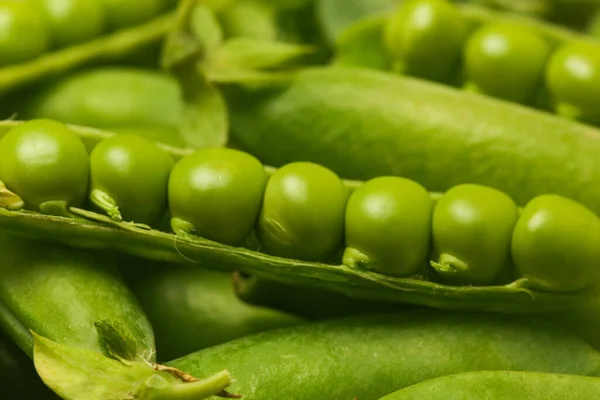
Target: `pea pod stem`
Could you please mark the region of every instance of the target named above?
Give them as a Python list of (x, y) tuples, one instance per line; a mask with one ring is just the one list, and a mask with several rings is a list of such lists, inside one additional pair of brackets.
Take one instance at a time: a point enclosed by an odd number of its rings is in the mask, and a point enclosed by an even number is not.
[(214, 396), (229, 398), (239, 398), (242, 396), (237, 396), (224, 391), (232, 383), (232, 377), (228, 370), (223, 371), (201, 380), (179, 384), (170, 384), (164, 385), (165, 381), (156, 379), (153, 382), (152, 377), (146, 382), (146, 386), (140, 398), (146, 400), (191, 400), (208, 398)]

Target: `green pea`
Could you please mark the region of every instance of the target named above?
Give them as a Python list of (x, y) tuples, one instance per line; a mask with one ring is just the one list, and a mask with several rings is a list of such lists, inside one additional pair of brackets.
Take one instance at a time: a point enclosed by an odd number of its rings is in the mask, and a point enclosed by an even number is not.
[(99, 0), (40, 0), (49, 22), (53, 44), (58, 47), (65, 47), (84, 42), (101, 35), (104, 29), (105, 16), (105, 12), (103, 7)]
[(511, 101), (522, 103), (532, 99), (543, 79), (546, 64), (551, 52), (550, 46), (544, 38), (531, 29), (514, 24), (502, 23), (492, 23), (483, 26), (472, 35), (468, 41), (464, 51), (464, 67), (469, 86), (476, 91)]
[(417, 273), (426, 266), (428, 256), (433, 203), (427, 190), (417, 183), (401, 177), (380, 177), (368, 181), (362, 185), (350, 196), (346, 209), (345, 229), (346, 249), (344, 253), (343, 264), (352, 266), (368, 268), (387, 275), (400, 276), (409, 276)]
[(41, 55), (50, 47), (48, 28), (44, 13), (42, 9), (33, 5), (29, 1), (0, 0), (0, 64), (5, 65), (23, 62)]
[(133, 135), (119, 135), (102, 141), (93, 149), (90, 157), (91, 185), (90, 200), (97, 206), (118, 221), (124, 220), (147, 224), (152, 224), (159, 220), (165, 213), (167, 208), (167, 195), (169, 175), (174, 163), (169, 155), (153, 143), (141, 137)]
[(433, 247), (437, 261), (430, 263), (435, 271), (451, 282), (463, 284), (486, 285), (492, 282), (510, 262), (510, 250), (512, 233), (518, 217), (518, 206), (509, 196), (493, 188), (472, 184), (463, 184), (450, 189), (437, 201), (433, 214)]
[(571, 42), (560, 47), (550, 58), (546, 72), (546, 83), (550, 94), (556, 104), (556, 109), (559, 114), (572, 118), (600, 120), (600, 99), (598, 95), (600, 88), (600, 45), (584, 42)]
[(410, 0), (401, 4), (395, 13), (389, 19), (384, 30), (384, 42), (389, 54), (397, 63), (397, 69), (406, 74), (421, 77), (426, 79), (439, 81), (447, 78), (459, 60), (463, 44), (466, 37), (467, 27), (465, 21), (457, 8), (446, 0)]
[(527, 203), (515, 227), (512, 240), (512, 254), (514, 263), (519, 273), (530, 281), (531, 287), (541, 290), (558, 291), (574, 291), (587, 288), (597, 283), (600, 278), (600, 221), (594, 213), (584, 206), (572, 200), (556, 195), (541, 195)]
[(47, 202), (63, 202), (70, 206), (80, 206), (85, 199), (88, 187), (89, 165), (89, 157), (85, 146), (79, 137), (64, 124), (52, 120), (40, 119), (24, 123), (10, 130), (0, 141), (0, 180), (12, 191), (22, 198), (25, 203), (25, 207), (36, 211)]
[(241, 151), (224, 148), (201, 149), (179, 161), (174, 167), (170, 175), (168, 192), (170, 209), (173, 217), (171, 223), (173, 230), (178, 233), (189, 232), (224, 244), (239, 245), (251, 234), (259, 213), (267, 180), (267, 175), (262, 164), (254, 157)]
[(109, 26), (114, 29), (121, 29), (137, 25), (146, 21), (157, 15), (166, 8), (166, 0), (100, 0), (106, 10), (106, 14)]
[(344, 226), (344, 214), (348, 193), (340, 178), (327, 168), (308, 162), (295, 162), (283, 166), (272, 175), (266, 188), (262, 210), (260, 214), (257, 232), (258, 239), (265, 252), (272, 255), (308, 261), (324, 261), (342, 246)]

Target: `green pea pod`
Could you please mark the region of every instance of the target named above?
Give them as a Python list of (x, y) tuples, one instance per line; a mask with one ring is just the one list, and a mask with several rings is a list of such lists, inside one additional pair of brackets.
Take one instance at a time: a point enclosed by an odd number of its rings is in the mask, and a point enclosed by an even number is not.
[[(292, 315), (262, 307), (249, 305), (238, 299), (234, 292), (231, 274), (162, 263), (143, 263), (143, 269), (126, 265), (122, 268), (129, 285), (144, 309), (154, 329), (156, 339), (158, 360), (165, 361), (180, 357), (192, 352), (227, 342), (240, 337), (272, 329), (300, 324), (303, 320)], [(132, 259), (123, 264), (140, 264), (139, 260)]]
[(105, 67), (84, 71), (69, 75), (49, 84), (29, 98), (22, 111), (23, 118), (47, 118), (54, 119), (67, 123), (112, 130), (121, 133), (134, 132), (152, 140), (174, 145), (185, 146), (178, 130), (183, 107), (180, 97), (180, 91), (175, 80), (161, 73), (145, 69), (128, 67)]
[(583, 341), (561, 330), (531, 318), (522, 319), (491, 314), (438, 313), (429, 309), (418, 312), (355, 317), (320, 322), (256, 334), (185, 356), (167, 364), (194, 374), (208, 374), (220, 369), (226, 359), (227, 367), (236, 378), (230, 389), (247, 400), (289, 398), (292, 393), (295, 400), (322, 399), (353, 399), (375, 400), (393, 391), (430, 379), (454, 373), (484, 370), (515, 370), (596, 376), (600, 375), (600, 354)]
[(32, 360), (25, 355), (4, 333), (0, 331), (0, 385), (3, 395), (8, 397), (6, 398), (25, 399), (54, 400), (60, 399), (41, 381), (34, 367)]
[(266, 164), (278, 166), (300, 159), (307, 159), (329, 168), (345, 179), (368, 179), (385, 175), (397, 175), (416, 181), (431, 191), (443, 192), (461, 183), (481, 184), (501, 190), (521, 206), (537, 195), (553, 193), (578, 201), (600, 216), (600, 186), (589, 184), (600, 180), (600, 130), (528, 108), (490, 98), (467, 93), (425, 81), (357, 68), (323, 67), (304, 70), (279, 91), (238, 94), (229, 98), (233, 135), (241, 147), (255, 155)]
[[(414, 259), (414, 254), (404, 254), (392, 268), (381, 273), (363, 268), (366, 264), (341, 265), (341, 238), (343, 232), (346, 195), (359, 189), (362, 182), (341, 180), (329, 170), (313, 163), (296, 163), (276, 172), (272, 167), (260, 168), (260, 176), (271, 176), (269, 183), (275, 183), (271, 204), (263, 201), (263, 221), (265, 213), (264, 206), (270, 207), (271, 221), (281, 228), (282, 235), (269, 238), (271, 251), (285, 251), (297, 258), (288, 258), (259, 251), (265, 244), (265, 236), (256, 235), (250, 223), (247, 231), (241, 231), (238, 225), (223, 224), (222, 217), (216, 222), (225, 229), (214, 233), (233, 235), (242, 240), (248, 231), (248, 238), (238, 245), (225, 244), (228, 236), (211, 239), (201, 236), (192, 224), (175, 224), (186, 229), (170, 234), (167, 220), (163, 218), (154, 229), (144, 225), (118, 221), (105, 215), (77, 207), (65, 207), (37, 212), (22, 210), (9, 200), (19, 196), (5, 187), (0, 187), (0, 198), (7, 204), (0, 209), (0, 231), (65, 244), (78, 248), (109, 249), (147, 259), (194, 265), (200, 262), (207, 268), (230, 272), (234, 270), (287, 284), (327, 290), (364, 300), (425, 305), (446, 309), (490, 310), (512, 313), (540, 313), (566, 310), (585, 303), (593, 292), (592, 287), (597, 276), (592, 269), (585, 268), (586, 276), (578, 277), (590, 283), (577, 291), (559, 289), (542, 290), (524, 277), (510, 276), (486, 286), (454, 286), (438, 282), (432, 277), (412, 272), (413, 265), (401, 276), (390, 276), (390, 271), (401, 271), (408, 266), (401, 264)], [(231, 208), (243, 211), (244, 220), (252, 222), (257, 216), (261, 196), (249, 196), (253, 204), (237, 203), (239, 195), (222, 197), (230, 187), (226, 186), (224, 191), (218, 190), (223, 181), (214, 171), (221, 161), (212, 157), (209, 168), (203, 171), (203, 166), (192, 174), (194, 178), (181, 186), (183, 193), (192, 189), (202, 197), (218, 199), (212, 201), (202, 200), (203, 205), (213, 207), (216, 212), (200, 214), (204, 221), (211, 221), (215, 213)], [(90, 153), (103, 140), (118, 135), (72, 125), (68, 128), (75, 132)], [(7, 137), (8, 133), (28, 125), (19, 121), (0, 122), (0, 136)], [(176, 159), (186, 159), (190, 149), (179, 149), (156, 144)], [(427, 198), (420, 196), (427, 203), (440, 199), (440, 193), (427, 193)], [(557, 274), (569, 273), (569, 263), (559, 267)], [(536, 249), (546, 258), (551, 250)], [(249, 155), (238, 151), (238, 157), (248, 160)], [(228, 181), (229, 167), (225, 158), (225, 170)], [(421, 255), (423, 249), (407, 249)], [(222, 155), (233, 150), (217, 149)], [(577, 256), (569, 249), (565, 256)], [(315, 234), (315, 226), (325, 227)], [(335, 212), (325, 213), (324, 208), (330, 208)], [(238, 180), (244, 188), (248, 181)], [(547, 231), (556, 236), (551, 225)], [(413, 221), (423, 229), (422, 221)], [(306, 205), (314, 203), (316, 211)], [(314, 241), (320, 235), (326, 240)], [(318, 261), (302, 261), (311, 257)], [(369, 235), (361, 239), (368, 243)], [(533, 263), (532, 268), (544, 268)], [(400, 230), (403, 239), (407, 232)], [(261, 165), (254, 160), (250, 165)], [(241, 171), (234, 167), (235, 175)]]
[(405, 305), (357, 299), (343, 294), (310, 287), (287, 284), (254, 276), (250, 276), (240, 273), (234, 273), (234, 286), (237, 296), (246, 303), (276, 309), (311, 320), (320, 320), (343, 317), (360, 314), (390, 312), (404, 309)]
[(509, 371), (477, 371), (450, 375), (426, 381), (400, 390), (383, 397), (379, 400), (452, 400), (475, 399), (513, 400), (516, 396), (530, 400), (586, 400), (594, 398), (600, 393), (600, 378), (583, 376), (533, 372)]
[(125, 336), (132, 339), (132, 349), (127, 349), (129, 354), (151, 360), (154, 356), (154, 339), (151, 326), (132, 293), (126, 287), (115, 270), (116, 260), (110, 255), (69, 249), (55, 244), (26, 240), (3, 234), (0, 238), (0, 251), (2, 255), (0, 289), (0, 324), (22, 350), (31, 356), (33, 349), (32, 331), (51, 340), (71, 346), (107, 353), (106, 340), (99, 324), (109, 324)]

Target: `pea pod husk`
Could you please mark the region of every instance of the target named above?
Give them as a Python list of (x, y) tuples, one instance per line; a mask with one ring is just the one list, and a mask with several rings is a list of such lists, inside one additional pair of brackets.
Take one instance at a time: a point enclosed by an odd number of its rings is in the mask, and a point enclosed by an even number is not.
[(327, 398), (375, 400), (393, 391), (429, 379), (453, 373), (483, 370), (521, 370), (596, 376), (600, 373), (599, 354), (583, 341), (559, 329), (532, 319), (523, 319), (490, 314), (468, 313), (444, 313), (427, 310), (418, 312), (355, 317), (321, 322), (257, 334), (204, 350), (173, 361), (168, 364), (192, 373), (206, 374), (219, 369), (223, 361), (227, 359), (227, 367), (237, 379), (230, 389), (248, 400), (287, 398), (292, 392), (296, 400)]
[(454, 374), (430, 380), (413, 385), (382, 397), (380, 400), (417, 400), (422, 399), (437, 400), (451, 400), (485, 398), (492, 398), (496, 400), (507, 400), (514, 399), (516, 394), (521, 397), (531, 400), (585, 400), (593, 398), (600, 393), (600, 378), (572, 375), (533, 372), (511, 371), (478, 371), (459, 374)]
[(145, 311), (154, 329), (157, 347), (157, 356), (159, 360), (170, 360), (206, 348), (251, 334), (273, 329), (301, 324), (304, 320), (291, 314), (263, 307), (246, 304), (236, 297), (231, 274), (172, 264), (143, 261), (127, 257), (122, 262), (122, 270), (130, 287)]
[(231, 91), (229, 95), (232, 123), (232, 133), (241, 147), (255, 155), (265, 163), (277, 166), (299, 159), (307, 159), (325, 166), (347, 179), (368, 179), (379, 176), (396, 175), (417, 181), (431, 191), (443, 192), (456, 185), (467, 182), (494, 187), (509, 195), (520, 205), (540, 194), (555, 193), (578, 201), (600, 215), (600, 189), (592, 183), (600, 180), (600, 167), (597, 156), (600, 149), (600, 130), (526, 107), (411, 78), (358, 68), (316, 67), (300, 71), (290, 83), (272, 91)]
[[(429, 281), (420, 275), (399, 278), (383, 275), (349, 266), (300, 261), (272, 256), (244, 248), (220, 244), (198, 236), (172, 234), (137, 224), (113, 221), (110, 217), (82, 209), (71, 207), (69, 211), (51, 215), (25, 211), (12, 211), (0, 208), (0, 230), (23, 237), (46, 240), (82, 249), (107, 249), (151, 260), (194, 265), (200, 263), (203, 268), (230, 272), (236, 270), (247, 274), (288, 284), (311, 287), (340, 293), (363, 300), (396, 303), (408, 303), (445, 309), (482, 310), (512, 313), (543, 313), (570, 309), (586, 301), (591, 290), (584, 290), (576, 292), (543, 292), (529, 289), (526, 281), (516, 280), (507, 284), (488, 286), (450, 286)], [(101, 140), (116, 134), (83, 127), (69, 126), (81, 137), (89, 151)], [(181, 149), (157, 143), (176, 160), (188, 154), (194, 149)], [(12, 127), (23, 123), (19, 121), (0, 122), (0, 136)], [(356, 181), (343, 181), (351, 191), (361, 184)], [(434, 200), (439, 197), (439, 193), (430, 193)], [(268, 174), (274, 170), (270, 167), (266, 167)]]
[(134, 296), (123, 282), (116, 269), (116, 259), (113, 255), (101, 254), (68, 248), (57, 244), (30, 240), (2, 234), (0, 238), (0, 252), (2, 256), (0, 290), (0, 325), (29, 357), (33, 355), (33, 344), (32, 331), (51, 340), (77, 347), (93, 350), (104, 354), (108, 352), (104, 335), (98, 324), (110, 324), (131, 339), (130, 358), (141, 357), (152, 361), (155, 351), (153, 331), (150, 324)]

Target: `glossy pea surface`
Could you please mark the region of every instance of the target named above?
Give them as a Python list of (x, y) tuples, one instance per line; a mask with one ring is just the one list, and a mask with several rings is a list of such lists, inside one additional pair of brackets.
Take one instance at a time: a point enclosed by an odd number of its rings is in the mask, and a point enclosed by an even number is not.
[(172, 227), (177, 232), (181, 226), (188, 225), (182, 229), (223, 244), (241, 245), (254, 228), (260, 209), (267, 180), (267, 175), (262, 164), (253, 156), (237, 150), (221, 148), (199, 150), (179, 161), (172, 170), (169, 181), (169, 204), (172, 216)]
[(464, 54), (464, 65), (466, 77), (475, 90), (493, 96), (516, 102), (524, 103), (532, 98), (543, 80), (546, 63), (550, 53), (550, 47), (543, 37), (531, 29), (514, 24), (502, 23), (492, 23), (483, 26), (470, 37), (465, 47)]
[(368, 268), (387, 275), (400, 276), (408, 276), (418, 273), (426, 264), (429, 253), (429, 244), (433, 203), (427, 190), (417, 183), (401, 177), (379, 177), (366, 182), (353, 192), (347, 203), (345, 218), (345, 229), (346, 247), (343, 264)]
[(458, 62), (466, 33), (466, 24), (457, 8), (447, 0), (410, 0), (403, 3), (389, 19), (384, 30), (384, 42), (389, 54), (398, 64), (397, 69), (406, 74), (432, 80), (442, 80), (446, 78)]
[(522, 277), (530, 280), (531, 286), (536, 289), (554, 291), (574, 291), (587, 288), (597, 283), (600, 278), (600, 221), (594, 213), (582, 205), (569, 199), (555, 195), (542, 195), (531, 200), (525, 207), (516, 225), (512, 240), (512, 253), (515, 266)]
[(24, 200), (26, 209), (38, 210), (41, 204), (50, 201), (63, 201), (72, 206), (78, 206), (82, 204), (87, 194), (89, 173), (89, 157), (86, 149), (80, 138), (64, 124), (55, 121), (39, 119), (27, 122), (12, 129), (0, 140), (0, 181), (4, 182), (8, 189), (20, 196)]
[(4, 0), (0, 0), (0, 65), (5, 65), (23, 62), (36, 57), (44, 53), (50, 47), (48, 28), (44, 13), (42, 9), (26, 1)]
[(169, 175), (174, 163), (169, 155), (153, 143), (141, 137), (133, 135), (118, 135), (100, 142), (93, 150), (90, 157), (91, 197), (92, 202), (99, 206), (115, 219), (148, 224), (154, 223), (166, 212)]
[(264, 252), (273, 255), (307, 261), (324, 261), (342, 246), (345, 209), (348, 193), (339, 177), (329, 169), (309, 162), (293, 162), (278, 169), (270, 178), (266, 188), (262, 210), (259, 219), (257, 234)]
[(581, 118), (591, 118), (595, 121), (600, 120), (600, 98), (598, 94), (600, 90), (600, 45), (583, 42), (573, 42), (564, 45), (555, 51), (549, 62), (546, 73), (546, 84), (551, 95), (556, 104), (557, 112), (568, 117)]
[(117, 29), (121, 29), (140, 24), (150, 19), (158, 14), (166, 8), (166, 0), (100, 0), (106, 11), (107, 21), (110, 28)]
[(432, 233), (435, 261), (431, 263), (435, 270), (450, 282), (464, 284), (484, 285), (490, 284), (509, 263), (512, 232), (518, 218), (518, 208), (515, 202), (507, 195), (495, 189), (475, 184), (462, 184), (454, 187), (446, 192), (437, 202), (433, 212)]
[(87, 41), (101, 35), (104, 29), (105, 23), (105, 11), (103, 6), (99, 0), (39, 0), (45, 12), (50, 28), (52, 40), (55, 47), (65, 47)]

